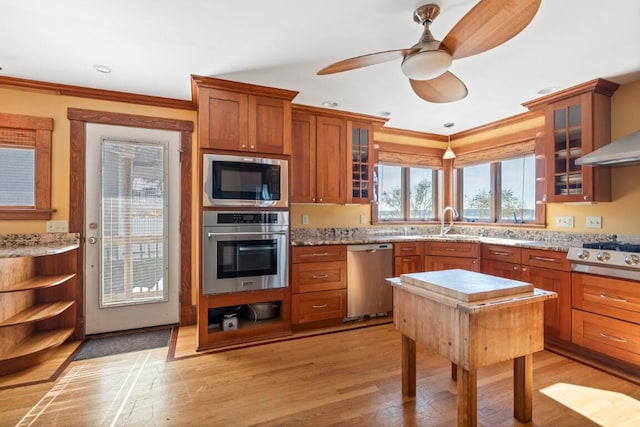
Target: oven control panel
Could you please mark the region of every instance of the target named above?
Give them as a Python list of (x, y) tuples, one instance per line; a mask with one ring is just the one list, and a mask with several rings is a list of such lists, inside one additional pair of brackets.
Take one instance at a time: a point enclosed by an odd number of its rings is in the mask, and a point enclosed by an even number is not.
[(275, 213), (218, 213), (217, 218), (217, 224), (279, 224), (279, 216)]

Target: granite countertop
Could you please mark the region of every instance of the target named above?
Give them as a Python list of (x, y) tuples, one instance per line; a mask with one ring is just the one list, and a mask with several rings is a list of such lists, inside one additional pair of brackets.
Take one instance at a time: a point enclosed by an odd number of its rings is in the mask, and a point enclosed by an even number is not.
[(303, 240), (292, 240), (292, 246), (307, 246), (337, 244), (346, 244), (391, 243), (414, 241), (434, 241), (457, 242), (467, 242), (493, 244), (526, 248), (550, 250), (557, 251), (566, 252), (571, 245), (569, 242), (547, 241), (540, 241), (506, 238), (477, 236), (469, 235), (454, 234), (442, 236), (436, 234), (434, 235), (428, 235), (368, 236), (357, 238), (326, 240), (307, 239)]
[(42, 234), (22, 234), (0, 235), (0, 258), (31, 257), (35, 257), (59, 254), (79, 248), (79, 233), (44, 233)]

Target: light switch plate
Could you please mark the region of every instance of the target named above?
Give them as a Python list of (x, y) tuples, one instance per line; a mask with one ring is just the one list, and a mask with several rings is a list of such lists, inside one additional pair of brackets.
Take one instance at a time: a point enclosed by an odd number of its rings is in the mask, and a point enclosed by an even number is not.
[(365, 224), (367, 223), (367, 219), (366, 215), (360, 215), (360, 224)]
[(602, 217), (600, 216), (587, 216), (586, 219), (586, 227), (589, 228), (594, 228), (598, 229), (602, 228)]
[(60, 232), (64, 233), (68, 232), (68, 221), (66, 220), (52, 220), (46, 222), (46, 232)]
[(309, 223), (309, 216), (307, 215), (302, 215), (302, 224), (304, 225), (308, 225)]
[(556, 226), (558, 227), (569, 228), (573, 228), (574, 226), (574, 217), (572, 216), (556, 216), (555, 218)]

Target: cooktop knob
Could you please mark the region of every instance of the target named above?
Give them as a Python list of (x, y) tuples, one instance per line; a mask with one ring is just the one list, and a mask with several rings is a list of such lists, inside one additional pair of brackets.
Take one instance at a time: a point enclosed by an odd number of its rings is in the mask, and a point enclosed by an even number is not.
[(611, 257), (609, 253), (607, 252), (598, 252), (596, 256), (597, 260), (602, 261), (600, 262), (605, 262), (609, 261), (610, 257)]
[(585, 250), (579, 250), (577, 253), (577, 257), (580, 259), (584, 260), (588, 259), (590, 254), (589, 251)]
[(640, 262), (640, 256), (636, 255), (626, 255), (624, 259), (625, 263), (632, 266), (638, 265)]

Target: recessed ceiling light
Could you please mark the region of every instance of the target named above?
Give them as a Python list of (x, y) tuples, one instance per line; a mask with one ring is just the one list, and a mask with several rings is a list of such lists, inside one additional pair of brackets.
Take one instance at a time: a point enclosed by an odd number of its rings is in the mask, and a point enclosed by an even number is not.
[(322, 106), (330, 108), (334, 108), (338, 106), (338, 103), (334, 101), (330, 101), (331, 100), (327, 101), (323, 101), (321, 104)]
[(552, 87), (547, 87), (539, 90), (536, 92), (540, 95), (543, 95), (558, 91), (560, 88), (557, 86), (550, 86)]
[(112, 72), (111, 68), (107, 66), (98, 64), (99, 65), (94, 65), (94, 69), (99, 72), (102, 73), (108, 74)]

